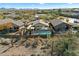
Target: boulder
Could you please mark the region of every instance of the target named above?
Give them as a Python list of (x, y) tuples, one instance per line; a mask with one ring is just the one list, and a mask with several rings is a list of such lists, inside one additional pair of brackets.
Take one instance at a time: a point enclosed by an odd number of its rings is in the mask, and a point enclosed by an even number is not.
[(7, 38), (0, 38), (0, 44), (2, 44), (6, 45), (11, 44), (11, 40), (13, 39)]

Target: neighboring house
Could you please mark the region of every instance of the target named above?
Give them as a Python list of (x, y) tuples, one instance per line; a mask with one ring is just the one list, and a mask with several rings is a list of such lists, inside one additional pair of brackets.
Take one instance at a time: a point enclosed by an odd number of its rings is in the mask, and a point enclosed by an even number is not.
[(74, 23), (79, 23), (79, 19), (71, 18), (65, 18), (64, 21), (67, 22), (67, 19), (69, 24)]
[[(68, 18), (64, 17), (66, 18), (63, 20), (62, 21), (70, 25), (71, 25), (72, 29), (72, 32), (76, 32), (79, 31), (78, 27), (79, 29), (79, 19), (72, 18)], [(68, 22), (65, 21), (68, 19)]]
[(3, 19), (1, 20), (0, 21), (0, 34), (8, 33), (10, 28), (14, 27), (13, 26), (13, 25), (10, 19)]
[(0, 34), (4, 34), (8, 33), (15, 32), (19, 30), (24, 28), (24, 24), (21, 20), (15, 21), (17, 20), (7, 19), (3, 19), (1, 20), (0, 21)]
[(21, 20), (17, 20), (16, 22), (16, 20), (12, 20), (13, 27), (10, 29), (14, 31), (21, 29), (20, 28), (24, 26), (24, 24)]
[(10, 19), (4, 19), (0, 20), (0, 30), (12, 28), (13, 24), (12, 26), (12, 23)]
[(42, 20), (38, 20), (31, 22), (29, 26), (26, 28), (28, 29), (32, 30), (30, 31), (30, 35), (51, 35), (51, 32), (49, 28), (49, 24)]
[[(73, 28), (79, 28), (79, 19), (71, 18), (63, 17), (65, 18), (60, 21), (64, 22), (68, 24)], [(72, 31), (73, 31), (73, 30), (72, 29)]]
[(60, 20), (50, 20), (49, 22), (51, 23), (49, 24), (52, 28), (52, 31), (55, 31), (55, 33), (60, 33), (65, 32), (69, 27), (67, 26), (69, 25), (65, 23)]

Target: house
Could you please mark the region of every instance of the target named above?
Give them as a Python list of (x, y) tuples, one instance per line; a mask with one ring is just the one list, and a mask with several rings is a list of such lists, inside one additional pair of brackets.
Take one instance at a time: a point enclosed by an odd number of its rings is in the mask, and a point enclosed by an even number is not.
[(20, 30), (18, 29), (24, 26), (24, 24), (21, 20), (17, 20), (16, 22), (16, 20), (12, 20), (13, 28), (12, 26), (11, 31), (15, 31)]
[(56, 33), (61, 33), (66, 31), (69, 27), (69, 25), (68, 24), (63, 22), (60, 20), (51, 20), (50, 19), (49, 24), (52, 28), (52, 34), (53, 32)]
[(30, 35), (41, 35), (39, 36), (44, 35), (51, 35), (51, 32), (49, 28), (49, 24), (46, 22), (42, 20), (38, 20), (31, 22), (29, 26), (26, 28), (30, 30)]
[[(10, 19), (4, 19), (0, 20), (0, 30), (12, 28), (12, 23)], [(5, 28), (2, 28), (3, 27)]]
[(61, 21), (63, 21), (70, 24), (73, 23), (79, 23), (79, 19), (73, 18), (68, 18), (64, 17), (64, 20)]
[(75, 33), (79, 31), (78, 27), (79, 29), (79, 19), (73, 18), (69, 18), (65, 17), (63, 21), (62, 19), (62, 21), (70, 25), (72, 29), (72, 32), (76, 32)]
[(13, 25), (11, 21), (11, 19), (1, 19), (0, 22), (0, 35), (1, 33), (5, 33), (9, 32), (9, 29), (13, 27)]
[(17, 20), (16, 22), (16, 20), (8, 19), (1, 19), (0, 22), (0, 34), (4, 34), (14, 32), (18, 31), (20, 29), (24, 28), (24, 26), (23, 28), (24, 24), (21, 20)]

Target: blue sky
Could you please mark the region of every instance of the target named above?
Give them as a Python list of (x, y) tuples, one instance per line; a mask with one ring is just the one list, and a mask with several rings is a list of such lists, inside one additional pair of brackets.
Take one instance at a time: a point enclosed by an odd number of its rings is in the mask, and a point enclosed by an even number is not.
[(42, 4), (38, 3), (0, 3), (0, 8), (23, 8), (27, 9), (28, 8), (34, 8), (45, 9), (58, 8), (79, 8), (79, 3), (71, 3), (73, 4), (65, 3), (46, 3)]

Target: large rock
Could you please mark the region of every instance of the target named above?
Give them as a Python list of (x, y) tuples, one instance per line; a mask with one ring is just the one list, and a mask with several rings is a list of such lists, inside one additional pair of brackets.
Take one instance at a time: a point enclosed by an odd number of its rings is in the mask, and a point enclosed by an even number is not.
[(8, 38), (0, 38), (0, 44), (10, 44), (12, 39)]

